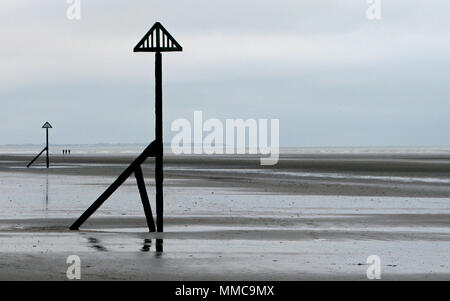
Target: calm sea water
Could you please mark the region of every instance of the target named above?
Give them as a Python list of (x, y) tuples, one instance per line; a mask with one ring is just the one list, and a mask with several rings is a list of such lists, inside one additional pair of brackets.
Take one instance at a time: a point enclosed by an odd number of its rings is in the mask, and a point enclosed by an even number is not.
[[(284, 147), (280, 148), (280, 154), (425, 154), (450, 155), (450, 146), (427, 146), (425, 147)], [(148, 145), (142, 144), (99, 144), (97, 145), (50, 145), (50, 152), (55, 154), (60, 154), (63, 149), (70, 149), (72, 154), (84, 155), (94, 154), (117, 155), (124, 155), (128, 154), (132, 155), (139, 154)], [(0, 154), (35, 154), (41, 150), (45, 146), (41, 145), (0, 145)], [(170, 145), (165, 145), (165, 151), (170, 154)]]

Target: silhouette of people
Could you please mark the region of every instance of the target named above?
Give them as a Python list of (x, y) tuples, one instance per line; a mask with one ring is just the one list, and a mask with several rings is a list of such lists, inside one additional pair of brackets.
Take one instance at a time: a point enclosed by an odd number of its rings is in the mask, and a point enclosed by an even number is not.
[(70, 152), (71, 152), (69, 148), (68, 153), (70, 156)]

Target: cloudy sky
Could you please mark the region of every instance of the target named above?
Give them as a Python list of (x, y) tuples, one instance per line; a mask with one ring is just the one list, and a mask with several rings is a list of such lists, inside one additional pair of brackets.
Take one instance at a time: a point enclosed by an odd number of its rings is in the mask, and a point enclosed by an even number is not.
[(193, 119), (193, 110), (202, 110), (205, 118), (280, 118), (280, 142), (282, 146), (397, 146), (450, 145), (450, 0), (381, 0), (381, 20), (368, 20), (366, 0), (239, 0), (152, 1), (148, 0), (81, 0), (81, 20), (69, 20), (65, 14), (69, 4), (64, 0), (1, 0), (0, 5), (0, 144), (43, 143), (42, 124), (48, 120), (53, 124), (52, 141), (57, 144), (98, 143), (147, 143), (154, 139), (154, 55), (149, 53), (132, 53), (133, 47), (156, 21), (160, 21), (184, 48), (183, 52), (163, 54), (165, 141), (169, 141), (175, 133), (170, 132), (170, 123), (177, 118)]

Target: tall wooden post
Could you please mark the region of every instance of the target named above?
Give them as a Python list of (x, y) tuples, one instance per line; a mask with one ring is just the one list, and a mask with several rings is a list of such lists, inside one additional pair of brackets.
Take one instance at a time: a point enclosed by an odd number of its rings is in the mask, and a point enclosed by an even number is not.
[[(182, 51), (182, 47), (159, 22), (156, 22), (134, 48), (134, 52), (155, 52), (155, 142), (156, 146), (155, 155), (155, 174), (156, 196), (156, 224), (157, 232), (163, 232), (163, 214), (164, 210), (163, 193), (163, 126), (162, 103), (162, 57), (161, 52), (165, 52)], [(163, 252), (163, 239), (156, 239), (156, 251)]]
[(49, 133), (48, 128), (46, 128), (46, 165), (48, 169), (49, 167), (49, 139), (48, 135)]
[[(162, 57), (161, 52), (165, 52), (182, 51), (182, 47), (159, 22), (156, 22), (134, 48), (134, 52), (155, 52), (155, 139), (144, 151), (105, 191), (73, 224), (70, 228), (72, 230), (78, 230), (81, 225), (104, 203), (119, 186), (123, 184), (128, 177), (134, 172), (138, 183), (139, 190), (144, 207), (148, 225), (150, 232), (155, 232), (153, 217), (145, 187), (144, 179), (141, 167), (147, 157), (155, 157), (155, 173), (156, 195), (156, 232), (163, 232), (163, 130), (162, 99)], [(162, 252), (163, 248), (163, 239), (156, 239), (156, 251)]]
[(156, 52), (155, 55), (155, 133), (157, 149), (155, 161), (156, 202), (157, 226), (157, 232), (163, 232), (163, 137), (162, 104), (162, 57), (161, 52)]

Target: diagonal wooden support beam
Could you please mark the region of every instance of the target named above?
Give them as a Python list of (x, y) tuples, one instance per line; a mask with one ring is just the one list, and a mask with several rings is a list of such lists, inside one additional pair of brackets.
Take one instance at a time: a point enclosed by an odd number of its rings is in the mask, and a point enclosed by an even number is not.
[(156, 230), (152, 212), (147, 193), (145, 186), (144, 178), (143, 176), (142, 169), (139, 165), (135, 170), (135, 175), (141, 199), (146, 217), (148, 227), (150, 232), (156, 232)]
[[(47, 150), (47, 147), (46, 147), (30, 162), (26, 167), (28, 168), (38, 159), (43, 152)], [(48, 163), (48, 158), (47, 161)]]
[(149, 157), (155, 157), (157, 146), (154, 140), (128, 167), (103, 193), (75, 222), (71, 225), (70, 230), (79, 230), (79, 227), (100, 207), (126, 180), (136, 169), (138, 167)]

